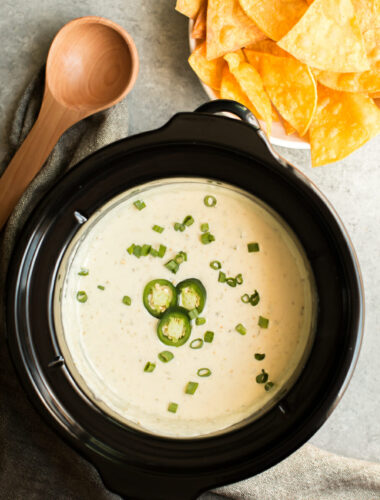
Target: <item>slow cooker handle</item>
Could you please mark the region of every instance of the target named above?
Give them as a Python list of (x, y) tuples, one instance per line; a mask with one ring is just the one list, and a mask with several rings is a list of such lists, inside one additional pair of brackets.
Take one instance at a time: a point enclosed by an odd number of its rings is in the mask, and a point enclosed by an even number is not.
[(263, 132), (257, 119), (249, 109), (245, 106), (235, 101), (231, 100), (224, 99), (220, 99), (207, 102), (196, 109), (195, 112), (208, 113), (214, 114), (216, 113), (227, 112), (233, 114), (237, 116), (242, 120), (249, 124), (257, 131)]

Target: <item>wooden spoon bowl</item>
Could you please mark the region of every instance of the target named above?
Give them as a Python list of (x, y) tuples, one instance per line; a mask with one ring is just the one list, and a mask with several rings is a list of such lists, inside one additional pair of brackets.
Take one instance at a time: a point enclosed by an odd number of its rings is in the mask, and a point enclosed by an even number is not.
[(44, 97), (39, 115), (32, 129), (0, 179), (0, 229), (1, 229), (23, 192), (38, 172), (63, 132), (83, 118), (112, 106), (124, 98), (132, 88), (136, 80), (138, 72), (138, 57), (135, 45), (128, 33), (115, 23), (104, 18), (91, 16), (76, 19), (65, 25), (58, 33), (53, 41), (47, 59)]

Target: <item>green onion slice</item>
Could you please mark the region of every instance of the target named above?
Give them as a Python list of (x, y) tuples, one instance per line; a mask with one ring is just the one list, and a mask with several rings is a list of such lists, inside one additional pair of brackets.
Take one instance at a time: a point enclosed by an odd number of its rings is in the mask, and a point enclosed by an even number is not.
[(201, 231), (201, 232), (205, 233), (203, 232), (208, 232), (209, 230), (209, 224), (207, 223), (202, 223), (200, 227)]
[(138, 258), (140, 258), (142, 251), (142, 247), (139, 245), (134, 245), (133, 250), (133, 255), (134, 255)]
[(248, 243), (247, 248), (248, 246), (248, 252), (252, 253), (253, 252), (258, 252), (260, 250), (259, 245), (259, 244), (255, 242), (250, 242), (252, 243)]
[(241, 301), (244, 303), (249, 303), (250, 301), (250, 296), (247, 294), (243, 294), (245, 295), (241, 296)]
[(98, 285), (97, 288), (101, 290), (105, 290), (105, 287), (102, 285)]
[(236, 324), (235, 330), (242, 335), (246, 335), (247, 331), (245, 327), (240, 322), (237, 326)]
[(217, 270), (221, 269), (222, 266), (220, 262), (216, 260), (210, 262), (210, 267), (215, 270)]
[(176, 413), (178, 408), (178, 404), (173, 402), (171, 402), (168, 406), (168, 410), (169, 412)]
[(128, 247), (127, 251), (131, 256), (133, 253), (133, 249), (134, 251), (135, 244), (133, 244), (129, 247)]
[(189, 215), (185, 217), (182, 224), (184, 224), (186, 226), (191, 226), (194, 222), (194, 218), (190, 215)]
[(199, 370), (198, 368), (197, 375), (200, 377), (207, 377), (211, 375), (211, 370), (207, 368), (200, 368)]
[(214, 207), (216, 205), (217, 201), (215, 197), (211, 195), (208, 195), (204, 197), (204, 204), (208, 207)]
[(264, 354), (259, 353), (255, 353), (255, 355), (254, 356), (256, 360), (260, 361), (266, 358), (264, 357), (267, 356), (263, 353)]
[(243, 278), (241, 273), (239, 273), (235, 278), (237, 284), (241, 285), (243, 282)]
[(214, 336), (214, 332), (210, 331), (206, 331), (204, 335), (204, 341), (208, 343), (212, 343)]
[(146, 207), (146, 203), (145, 205), (144, 201), (141, 200), (137, 200), (133, 203), (135, 207), (139, 210), (141, 210)]
[(214, 241), (215, 241), (215, 236), (208, 232), (202, 234), (200, 239), (201, 239), (202, 244), (209, 244)]
[(142, 247), (141, 252), (141, 256), (145, 256), (149, 254), (150, 253), (151, 245), (147, 244), (144, 244)]
[(222, 271), (220, 271), (218, 277), (218, 282), (224, 283), (225, 281), (226, 283), (226, 274)]
[(176, 255), (176, 257), (174, 259), (177, 264), (181, 264), (185, 261), (187, 261), (187, 254), (185, 252), (181, 251)]
[(85, 303), (88, 299), (87, 293), (84, 291), (78, 291), (76, 296), (77, 300), (81, 303)]
[(174, 222), (174, 227), (175, 231), (178, 231), (183, 232), (186, 228), (186, 226), (184, 224), (177, 222), (175, 224)]
[(203, 345), (204, 341), (200, 338), (196, 338), (198, 339), (194, 339), (190, 344), (190, 348), (195, 349), (200, 349)]
[(158, 233), (162, 233), (164, 231), (164, 227), (162, 227), (158, 225), (153, 225), (152, 230)]
[(81, 271), (77, 273), (79, 274), (77, 275), (83, 276), (87, 276), (89, 274), (89, 270), (86, 268), (81, 268)]
[(196, 325), (202, 325), (206, 323), (206, 319), (203, 317), (197, 317), (195, 320)]
[(260, 300), (260, 296), (257, 290), (255, 290), (253, 294), (250, 297), (249, 301), (252, 306), (256, 306), (259, 302)]
[(260, 374), (256, 376), (256, 382), (260, 384), (265, 384), (268, 380), (268, 373), (266, 373), (264, 369), (262, 369)]
[(158, 256), (159, 258), (163, 258), (166, 252), (167, 247), (164, 245), (160, 244), (158, 252)]
[(274, 385), (274, 383), (270, 381), (266, 383), (264, 387), (265, 389), (265, 391), (270, 391)]
[(185, 389), (185, 393), (188, 394), (193, 395), (195, 392), (199, 384), (197, 382), (193, 382), (189, 381)]
[(155, 363), (147, 362), (144, 368), (144, 372), (149, 372), (147, 373), (153, 372), (156, 366), (156, 364)]
[(129, 306), (129, 304), (130, 306), (132, 301), (131, 298), (129, 296), (123, 296), (122, 301), (122, 303)]
[(179, 264), (174, 260), (172, 259), (166, 263), (165, 266), (168, 270), (175, 274), (178, 270), (179, 268)]
[(174, 354), (169, 351), (163, 351), (158, 354), (158, 358), (163, 362), (166, 363), (170, 361), (174, 358)]
[(158, 251), (152, 247), (151, 247), (150, 251), (150, 255), (152, 255), (154, 257), (158, 257)]
[(265, 317), (259, 316), (258, 323), (258, 325), (262, 328), (268, 328), (269, 324), (269, 319), (265, 318)]
[(236, 287), (237, 283), (237, 282), (236, 278), (234, 278), (230, 277), (226, 279), (226, 283), (231, 287)]

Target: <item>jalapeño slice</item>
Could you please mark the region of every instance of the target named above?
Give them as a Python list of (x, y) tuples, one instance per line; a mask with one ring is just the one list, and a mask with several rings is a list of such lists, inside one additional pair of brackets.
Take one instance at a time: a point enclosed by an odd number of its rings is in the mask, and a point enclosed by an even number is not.
[(191, 330), (191, 326), (188, 312), (184, 307), (174, 306), (167, 309), (160, 320), (157, 327), (157, 334), (159, 338), (164, 344), (176, 347), (178, 347), (186, 343), (190, 336)]
[(178, 294), (179, 304), (186, 309), (190, 311), (197, 309), (199, 315), (203, 310), (205, 305), (206, 299), (206, 290), (200, 280), (193, 278), (190, 279), (187, 279), (179, 283), (176, 288)]
[(144, 289), (143, 296), (143, 302), (145, 307), (150, 314), (157, 318), (161, 317), (166, 310), (177, 303), (177, 293), (175, 287), (168, 280), (162, 279), (156, 279), (147, 283)]

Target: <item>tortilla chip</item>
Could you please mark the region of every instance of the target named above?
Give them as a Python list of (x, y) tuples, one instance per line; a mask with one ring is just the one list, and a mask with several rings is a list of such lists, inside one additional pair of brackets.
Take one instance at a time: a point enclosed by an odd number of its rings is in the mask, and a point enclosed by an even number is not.
[(212, 88), (218, 90), (221, 84), (223, 68), (225, 66), (225, 62), (223, 58), (214, 59), (210, 61), (206, 57), (206, 42), (204, 42), (198, 46), (189, 57), (188, 62), (201, 81)]
[(293, 58), (273, 56), (274, 55), (263, 53), (258, 53), (260, 60), (260, 66), (259, 71), (266, 91), (280, 115), (296, 129), (301, 137), (307, 132), (313, 117), (317, 103), (317, 90), (315, 81), (309, 67), (298, 61)]
[(291, 135), (292, 134), (296, 131), (294, 127), (288, 122), (283, 118), (282, 119), (282, 123), (285, 131), (287, 135)]
[(238, 0), (208, 0), (207, 19), (207, 59), (213, 59), (265, 38), (265, 36), (240, 7)]
[(179, 12), (186, 16), (190, 18), (195, 18), (200, 9), (201, 5), (202, 4), (204, 0), (177, 0), (175, 9)]
[(357, 72), (368, 71), (370, 67), (365, 48), (363, 39), (351, 0), (314, 0), (298, 23), (278, 42), (279, 46), (309, 66), (326, 71), (339, 72)]
[(236, 101), (242, 104), (252, 111), (252, 112), (259, 120), (261, 117), (255, 108), (246, 95), (242, 90), (235, 78), (231, 73), (226, 66), (223, 71), (223, 75), (220, 90), (220, 97), (223, 99), (228, 99)]
[(379, 34), (377, 31), (380, 26), (380, 4), (379, 0), (352, 0), (352, 2), (359, 25), (363, 38), (368, 58), (371, 60), (376, 61), (376, 49), (379, 44)]
[(306, 0), (240, 0), (240, 4), (245, 12), (269, 38), (277, 41), (283, 37), (299, 20), (305, 12), (307, 8)]
[(245, 93), (266, 123), (267, 130), (267, 134), (270, 135), (272, 122), (272, 107), (268, 96), (264, 88), (262, 80), (257, 70), (250, 64), (246, 62), (243, 62), (240, 55), (235, 53), (230, 53), (225, 55), (225, 60), (227, 61), (230, 71), (236, 79), (244, 93)]
[(206, 20), (207, 6), (207, 2), (204, 2), (201, 7), (195, 19), (191, 35), (193, 39), (202, 39), (202, 40), (206, 39)]
[(370, 97), (374, 99), (379, 99), (380, 97), (380, 92), (376, 92), (378, 93), (373, 93), (369, 94)]
[(380, 110), (371, 98), (363, 94), (358, 94), (336, 91), (318, 84), (318, 102), (317, 109), (309, 130), (312, 162), (312, 166), (318, 166), (343, 159), (361, 146), (380, 132)]
[(269, 39), (265, 39), (250, 45), (250, 46), (245, 47), (244, 51), (245, 51), (247, 58), (247, 52), (251, 50), (257, 52), (263, 52), (278, 56), (288, 57), (292, 57), (290, 54), (281, 48), (273, 41)]
[(349, 92), (367, 92), (371, 93), (380, 92), (380, 60), (371, 68), (371, 70), (360, 73), (336, 73), (317, 70), (313, 70), (313, 72), (318, 81), (327, 87), (337, 90)]

